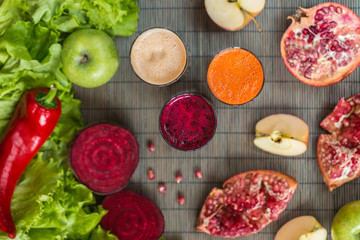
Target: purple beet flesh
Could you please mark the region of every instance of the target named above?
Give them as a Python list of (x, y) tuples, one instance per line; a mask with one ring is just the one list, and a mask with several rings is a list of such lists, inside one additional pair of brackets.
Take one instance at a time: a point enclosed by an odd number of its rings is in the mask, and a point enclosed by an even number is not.
[(119, 240), (157, 240), (162, 235), (164, 228), (164, 218), (160, 210), (153, 201), (146, 197), (129, 190), (123, 190), (123, 191), (107, 196), (102, 203), (103, 206), (108, 212), (101, 220), (100, 224), (104, 229), (109, 231), (118, 237)]
[(118, 126), (106, 123), (101, 123), (89, 127), (81, 131), (74, 140), (70, 148), (69, 155), (69, 163), (73, 171), (80, 181), (87, 186), (93, 191), (99, 194), (108, 194), (119, 191), (125, 187), (137, 166), (139, 157), (139, 153), (138, 144), (134, 135), (127, 130)]

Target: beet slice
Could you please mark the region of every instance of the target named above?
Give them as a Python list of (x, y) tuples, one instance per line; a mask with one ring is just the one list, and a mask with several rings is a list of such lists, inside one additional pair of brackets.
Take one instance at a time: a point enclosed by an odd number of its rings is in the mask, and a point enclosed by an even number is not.
[(109, 194), (119, 191), (125, 187), (137, 166), (139, 158), (139, 148), (135, 136), (128, 130), (118, 126), (108, 123), (100, 123), (88, 127), (82, 130), (74, 139), (70, 147), (69, 156), (69, 163), (74, 173), (82, 183), (88, 187), (94, 192), (100, 194)]
[(146, 197), (129, 190), (123, 190), (123, 191), (107, 196), (102, 203), (104, 209), (108, 210), (108, 212), (101, 220), (100, 224), (104, 229), (109, 231), (118, 237), (119, 240), (157, 240), (162, 235), (164, 228), (164, 218), (160, 210), (153, 201)]

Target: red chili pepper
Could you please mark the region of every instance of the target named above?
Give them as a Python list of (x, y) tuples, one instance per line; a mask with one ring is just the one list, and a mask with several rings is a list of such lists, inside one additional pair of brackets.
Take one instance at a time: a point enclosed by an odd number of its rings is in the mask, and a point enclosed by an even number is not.
[(20, 100), (11, 119), (9, 124), (2, 137), (0, 143), (0, 230), (5, 232), (12, 240), (16, 235), (16, 230), (14, 222), (12, 218), (10, 206), (12, 197), (17, 183), (24, 170), (51, 134), (56, 126), (61, 114), (61, 103), (56, 96), (56, 87), (54, 84), (49, 92), (49, 89), (38, 88), (27, 91)]

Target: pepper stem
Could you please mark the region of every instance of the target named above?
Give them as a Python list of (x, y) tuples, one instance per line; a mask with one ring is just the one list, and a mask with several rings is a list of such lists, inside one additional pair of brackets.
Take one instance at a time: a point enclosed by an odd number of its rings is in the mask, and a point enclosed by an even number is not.
[(45, 101), (46, 104), (50, 104), (54, 99), (57, 93), (57, 88), (55, 84), (52, 84), (50, 88), (50, 90), (46, 96), (44, 97)]
[(57, 101), (56, 103), (55, 99), (57, 92), (57, 88), (55, 84), (52, 84), (48, 93), (47, 93), (40, 91), (37, 93), (36, 97), (36, 101), (42, 106), (49, 109), (58, 107), (57, 106)]

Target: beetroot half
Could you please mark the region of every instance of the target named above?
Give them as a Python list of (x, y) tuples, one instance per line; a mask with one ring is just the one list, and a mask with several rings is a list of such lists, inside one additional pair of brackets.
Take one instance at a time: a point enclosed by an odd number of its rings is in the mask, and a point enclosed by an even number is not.
[(129, 131), (121, 127), (107, 123), (102, 123), (90, 126), (81, 131), (74, 139), (70, 147), (69, 156), (69, 163), (74, 173), (82, 183), (89, 187), (93, 192), (100, 194), (109, 194), (119, 191), (125, 187), (137, 166), (139, 157), (139, 151), (138, 144), (134, 135)]
[(118, 237), (119, 240), (157, 240), (162, 235), (164, 228), (164, 218), (160, 210), (153, 201), (146, 197), (129, 190), (123, 190), (123, 191), (107, 196), (102, 203), (104, 209), (108, 210), (108, 212), (101, 220), (100, 224), (104, 229), (109, 231)]

